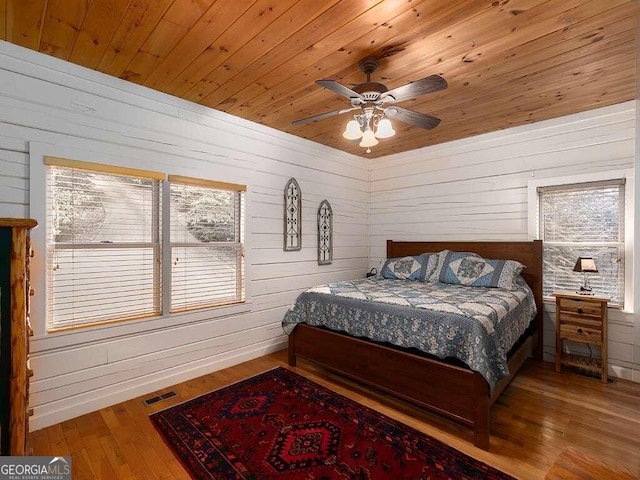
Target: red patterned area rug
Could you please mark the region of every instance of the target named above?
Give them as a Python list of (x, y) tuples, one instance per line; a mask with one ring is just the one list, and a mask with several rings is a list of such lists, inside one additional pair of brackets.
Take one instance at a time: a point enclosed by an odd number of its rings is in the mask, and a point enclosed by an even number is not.
[(293, 479), (319, 480), (482, 479), (511, 479), (511, 477), (405, 425), (336, 393), (284, 368), (277, 368), (151, 415), (151, 420), (167, 444), (194, 479), (288, 480)]

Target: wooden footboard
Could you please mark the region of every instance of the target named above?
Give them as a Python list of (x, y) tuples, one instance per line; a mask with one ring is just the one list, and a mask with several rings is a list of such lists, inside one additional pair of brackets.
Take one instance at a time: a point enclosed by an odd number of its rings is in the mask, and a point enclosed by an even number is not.
[(491, 398), (487, 382), (480, 374), (469, 369), (451, 365), (407, 352), (327, 330), (299, 324), (289, 337), (289, 364), (294, 367), (298, 358), (309, 360), (325, 368), (381, 390), (430, 410), (454, 419), (473, 428), (474, 432), (474, 445), (485, 450), (489, 448), (489, 408), (533, 350), (532, 338), (525, 342), (509, 363), (511, 376), (500, 381)]

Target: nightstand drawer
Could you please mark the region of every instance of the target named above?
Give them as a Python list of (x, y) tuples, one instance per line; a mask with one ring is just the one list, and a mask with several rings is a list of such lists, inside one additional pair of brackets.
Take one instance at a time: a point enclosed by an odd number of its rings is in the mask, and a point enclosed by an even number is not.
[(564, 339), (584, 343), (588, 343), (596, 345), (601, 345), (602, 341), (602, 330), (597, 328), (591, 328), (580, 325), (568, 324), (560, 324), (560, 335), (562, 339)]
[(588, 315), (597, 317), (601, 317), (602, 311), (601, 303), (587, 300), (580, 300), (568, 298), (559, 298), (558, 300), (561, 312), (573, 313), (579, 315)]
[(600, 329), (602, 328), (602, 320), (600, 317), (596, 318), (588, 317), (574, 313), (569, 313), (560, 311), (559, 318), (560, 323), (568, 323), (591, 328)]

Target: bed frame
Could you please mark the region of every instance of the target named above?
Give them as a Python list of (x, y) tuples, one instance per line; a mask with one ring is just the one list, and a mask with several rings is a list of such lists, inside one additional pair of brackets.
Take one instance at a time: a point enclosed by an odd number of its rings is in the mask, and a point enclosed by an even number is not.
[(387, 240), (387, 258), (399, 257), (443, 250), (474, 252), (491, 259), (510, 259), (518, 261), (527, 267), (523, 272), (523, 276), (532, 289), (534, 294), (538, 313), (524, 339), (511, 353), (508, 360), (510, 375), (500, 380), (490, 397), (488, 383), (480, 374), (471, 370), (399, 349), (304, 324), (298, 324), (289, 337), (288, 352), (288, 365), (295, 366), (298, 358), (311, 361), (325, 368), (379, 389), (472, 427), (474, 435), (474, 445), (485, 450), (489, 450), (489, 413), (490, 407), (516, 374), (527, 358), (542, 359), (543, 306), (542, 301), (542, 241), (524, 242), (398, 242)]

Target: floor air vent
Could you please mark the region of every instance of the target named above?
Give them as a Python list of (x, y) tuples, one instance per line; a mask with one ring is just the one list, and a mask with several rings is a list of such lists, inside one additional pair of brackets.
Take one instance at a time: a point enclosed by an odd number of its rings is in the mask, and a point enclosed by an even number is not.
[(143, 403), (147, 406), (148, 406), (152, 405), (160, 401), (168, 399), (177, 395), (175, 391), (170, 391), (157, 396), (156, 396), (143, 400)]

